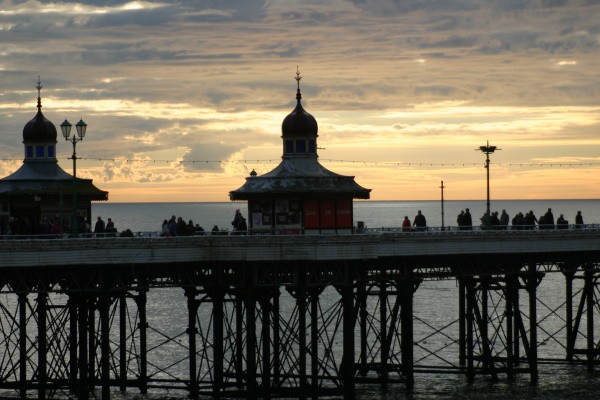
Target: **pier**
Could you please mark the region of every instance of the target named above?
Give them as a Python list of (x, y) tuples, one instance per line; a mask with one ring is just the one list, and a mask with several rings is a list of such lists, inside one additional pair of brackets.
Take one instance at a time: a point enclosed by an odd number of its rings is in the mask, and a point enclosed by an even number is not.
[[(0, 240), (0, 267), (0, 389), (22, 398), (110, 398), (114, 390), (145, 394), (151, 391), (179, 392), (192, 398), (313, 398), (332, 397), (354, 399), (356, 385), (418, 385), (419, 373), (462, 374), (466, 381), (510, 379), (520, 374), (535, 384), (545, 363), (564, 363), (591, 373), (598, 363), (598, 281), (600, 266), (600, 228), (566, 230), (379, 232), (345, 235), (266, 235)], [(456, 281), (453, 297), (458, 312), (432, 324), (416, 304), (420, 289), (433, 280)], [(555, 306), (540, 301), (548, 274), (561, 278), (561, 293)], [(541, 346), (554, 346), (553, 356), (539, 356)], [(415, 326), (430, 330), (416, 337)]]

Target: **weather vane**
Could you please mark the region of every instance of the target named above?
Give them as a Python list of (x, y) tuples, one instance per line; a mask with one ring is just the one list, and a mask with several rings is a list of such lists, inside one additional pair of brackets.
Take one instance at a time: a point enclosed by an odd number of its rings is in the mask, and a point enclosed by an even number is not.
[(36, 87), (38, 91), (38, 109), (41, 108), (41, 91), (42, 87), (41, 80), (40, 76), (38, 76), (38, 79)]
[(302, 75), (301, 77), (299, 70), (299, 66), (297, 66), (297, 68), (295, 80), (296, 80), (298, 85), (298, 89), (299, 89), (299, 85), (301, 78), (302, 80)]

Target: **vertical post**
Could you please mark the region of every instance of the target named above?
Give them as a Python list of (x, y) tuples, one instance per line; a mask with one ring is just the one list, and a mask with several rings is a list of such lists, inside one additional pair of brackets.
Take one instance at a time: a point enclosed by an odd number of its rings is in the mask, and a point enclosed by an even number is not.
[(444, 188), (445, 188), (443, 180), (442, 179), (440, 188), (441, 190), (441, 230), (443, 231), (445, 230), (444, 219)]
[(88, 305), (88, 373), (88, 379), (89, 389), (93, 391), (96, 381), (95, 367), (96, 345), (96, 335), (95, 316), (96, 298), (90, 297)]
[(586, 264), (584, 273), (585, 285), (586, 307), (587, 333), (587, 369), (590, 374), (594, 372), (595, 341), (594, 340), (594, 302), (594, 273), (592, 265)]
[(110, 306), (110, 300), (107, 288), (107, 283), (103, 282), (104, 289), (99, 300), (99, 312), (101, 332), (101, 378), (102, 400), (110, 400), (110, 320), (109, 322), (110, 314), (109, 310)]
[(26, 317), (27, 305), (27, 292), (18, 292), (19, 314), (19, 392), (22, 399), (27, 397), (27, 355), (27, 321)]
[(280, 337), (280, 328), (279, 324), (280, 312), (279, 300), (280, 294), (279, 289), (274, 289), (273, 292), (273, 308), (272, 306), (273, 314), (272, 322), (273, 328), (273, 387), (277, 389), (279, 388), (280, 376), (280, 352), (281, 348)]
[(78, 317), (79, 350), (79, 357), (78, 361), (79, 373), (79, 381), (78, 398), (82, 400), (86, 400), (89, 398), (87, 369), (88, 355), (88, 341), (87, 320), (88, 316), (87, 305), (88, 300), (85, 297), (81, 296), (78, 303), (79, 308)]
[(254, 285), (252, 282), (252, 287), (247, 288), (245, 300), (246, 312), (246, 328), (247, 326), (246, 336), (247, 346), (246, 350), (247, 372), (247, 392), (246, 394), (248, 398), (257, 398), (256, 365), (256, 349), (257, 345), (256, 330), (256, 298)]
[(243, 309), (243, 293), (238, 289), (235, 294), (236, 296), (235, 302), (236, 306), (236, 341), (235, 339), (236, 347), (235, 369), (236, 371), (236, 381), (239, 389), (243, 388), (244, 373), (243, 368), (243, 354), (244, 350), (243, 345), (243, 320), (244, 316)]
[(46, 333), (47, 325), (47, 292), (39, 291), (37, 299), (38, 327), (38, 395), (38, 399), (42, 400), (46, 398), (47, 374), (47, 331)]
[(71, 392), (76, 392), (77, 382), (78, 361), (77, 352), (77, 326), (78, 322), (77, 303), (73, 294), (69, 294), (68, 304), (69, 314), (69, 384)]
[(564, 272), (565, 278), (566, 292), (565, 296), (566, 296), (565, 302), (566, 312), (566, 358), (569, 362), (573, 362), (574, 350), (574, 343), (573, 320), (573, 285), (574, 273), (569, 270)]
[(464, 366), (466, 363), (466, 321), (465, 306), (466, 308), (465, 299), (465, 284), (462, 278), (458, 278), (459, 294), (459, 365)]
[(388, 365), (389, 351), (387, 337), (387, 284), (383, 281), (380, 285), (379, 299), (380, 307), (380, 328), (379, 326), (380, 333), (379, 337), (381, 349), (380, 368), (380, 381), (382, 387), (386, 387), (388, 382)]
[(212, 290), (213, 310), (213, 356), (214, 362), (213, 366), (214, 370), (214, 378), (213, 399), (221, 399), (221, 392), (223, 388), (223, 374), (224, 370), (223, 365), (223, 360), (224, 354), (223, 349), (224, 331), (223, 333), (224, 319), (224, 290), (220, 286)]
[[(342, 369), (341, 367), (343, 386), (343, 395), (345, 400), (352, 400), (356, 398), (355, 390), (354, 367), (354, 361), (355, 357), (354, 350), (354, 302), (353, 290), (351, 278), (347, 277), (345, 282), (341, 289), (342, 294), (343, 314), (343, 346)], [(348, 271), (348, 275), (351, 273)]]
[(123, 392), (126, 390), (127, 376), (127, 312), (126, 302), (127, 298), (125, 291), (119, 296), (119, 369), (120, 391)]
[(298, 363), (299, 375), (299, 392), (298, 394), (300, 399), (306, 399), (307, 385), (307, 375), (306, 370), (307, 364), (306, 359), (307, 347), (306, 338), (307, 334), (306, 327), (306, 300), (307, 296), (306, 292), (306, 288), (304, 284), (306, 272), (304, 268), (299, 268), (296, 270), (298, 275), (297, 278), (300, 284), (296, 289), (296, 299), (298, 311), (298, 337), (299, 353), (298, 355), (299, 359)]
[(473, 312), (476, 300), (475, 293), (475, 285), (471, 277), (465, 285), (466, 291), (466, 301), (467, 305), (466, 312), (467, 344), (467, 381), (471, 383), (473, 382), (475, 377), (474, 360), (474, 312)]
[(311, 323), (311, 351), (310, 349), (311, 357), (311, 399), (318, 399), (318, 389), (319, 385), (318, 376), (318, 326), (318, 319), (317, 315), (318, 311), (318, 301), (319, 297), (317, 289), (312, 289), (310, 296), (310, 307), (311, 309), (310, 313)]
[(401, 314), (401, 328), (402, 350), (402, 364), (403, 374), (405, 378), (405, 384), (408, 389), (412, 389), (414, 385), (414, 356), (413, 352), (414, 347), (413, 316), (414, 284), (413, 280), (410, 278), (404, 281), (403, 284), (398, 286), (398, 289), (402, 291), (400, 295), (402, 296)]
[(367, 303), (366, 284), (361, 281), (357, 288), (357, 302), (359, 306), (360, 342), (360, 372), (363, 377), (367, 375), (368, 371), (367, 362)]
[(513, 338), (514, 324), (513, 326), (514, 318), (514, 292), (515, 288), (514, 281), (514, 274), (507, 274), (505, 284), (505, 289), (506, 293), (505, 298), (506, 332), (507, 372), (507, 376), (510, 380), (515, 377), (514, 371)]
[(137, 297), (137, 303), (139, 315), (139, 321), (138, 328), (139, 326), (140, 350), (140, 367), (139, 386), (141, 394), (147, 394), (148, 379), (147, 374), (147, 330), (148, 326), (146, 309), (147, 299), (147, 289), (141, 288)]
[(529, 342), (530, 344), (530, 357), (529, 361), (530, 365), (531, 383), (538, 383), (538, 353), (537, 330), (537, 275), (536, 264), (532, 262), (528, 266), (529, 269), (528, 274), (528, 282), (527, 282), (529, 298), (529, 308), (530, 338)]
[[(197, 303), (195, 296), (197, 292), (195, 288), (185, 288), (185, 296), (187, 297), (188, 319), (188, 326), (187, 331), (189, 348), (188, 346), (189, 366), (189, 397), (193, 399), (198, 398), (197, 361), (196, 363), (196, 336), (197, 330), (196, 325)], [(216, 356), (215, 358), (215, 364), (216, 362)]]
[(270, 350), (271, 342), (270, 330), (271, 320), (271, 312), (270, 293), (268, 290), (261, 298), (262, 324), (262, 386), (262, 399), (269, 399), (271, 396), (271, 384), (270, 386), (271, 378), (271, 354)]

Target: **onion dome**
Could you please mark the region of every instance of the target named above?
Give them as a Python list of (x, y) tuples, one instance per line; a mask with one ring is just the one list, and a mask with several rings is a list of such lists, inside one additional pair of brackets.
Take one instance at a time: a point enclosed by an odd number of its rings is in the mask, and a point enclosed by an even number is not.
[(299, 71), (297, 70), (296, 75), (296, 79), (298, 83), (297, 94), (296, 93), (297, 104), (294, 110), (288, 115), (287, 115), (282, 124), (282, 137), (299, 136), (307, 137), (310, 136), (317, 137), (318, 129), (318, 125), (316, 119), (310, 114), (304, 110), (301, 104), (301, 94), (299, 84), (301, 77)]
[(35, 117), (26, 124), (23, 130), (23, 142), (56, 142), (57, 136), (57, 132), (56, 128), (52, 122), (46, 119), (41, 111), (42, 107), (40, 93), (42, 86), (40, 81), (38, 78), (38, 84), (36, 87), (38, 90), (38, 103), (37, 105), (38, 111)]

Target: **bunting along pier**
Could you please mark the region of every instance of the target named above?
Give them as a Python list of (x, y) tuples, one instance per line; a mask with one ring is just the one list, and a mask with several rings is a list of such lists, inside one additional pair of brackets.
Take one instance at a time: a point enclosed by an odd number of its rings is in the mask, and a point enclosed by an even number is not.
[[(545, 363), (563, 363), (592, 372), (598, 363), (598, 283), (600, 260), (600, 231), (595, 229), (557, 231), (499, 231), (392, 233), (341, 235), (267, 236), (209, 236), (169, 238), (117, 238), (1, 241), (0, 391), (22, 398), (110, 398), (117, 390), (143, 394), (168, 390), (195, 398), (354, 397), (356, 386), (398, 383), (410, 389), (422, 373), (463, 374), (467, 381), (525, 376), (535, 383)], [(450, 282), (445, 292), (457, 313), (431, 316), (440, 310), (435, 298), (423, 294), (434, 279)], [(547, 293), (544, 284), (549, 278), (560, 282), (560, 293)]]

